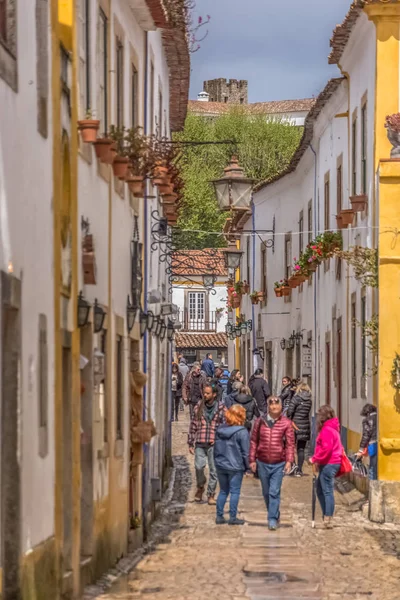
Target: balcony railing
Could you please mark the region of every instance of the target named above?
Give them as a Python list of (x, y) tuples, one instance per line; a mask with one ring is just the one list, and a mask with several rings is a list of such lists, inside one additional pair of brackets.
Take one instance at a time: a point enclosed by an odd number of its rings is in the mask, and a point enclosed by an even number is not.
[(204, 318), (201, 313), (194, 314), (188, 314), (191, 312), (187, 309), (183, 309), (185, 310), (180, 310), (179, 316), (179, 320), (182, 324), (182, 331), (199, 332), (217, 332), (217, 313), (214, 311), (204, 311)]

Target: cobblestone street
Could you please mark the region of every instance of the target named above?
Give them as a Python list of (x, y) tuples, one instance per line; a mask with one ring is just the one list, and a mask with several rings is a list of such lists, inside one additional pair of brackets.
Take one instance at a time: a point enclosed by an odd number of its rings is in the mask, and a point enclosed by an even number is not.
[(334, 530), (330, 531), (323, 530), (319, 519), (316, 530), (311, 529), (311, 479), (310, 472), (302, 479), (286, 478), (283, 486), (282, 527), (275, 533), (266, 529), (266, 516), (259, 482), (251, 477), (245, 477), (240, 504), (241, 516), (247, 520), (244, 527), (215, 526), (215, 509), (205, 504), (198, 505), (193, 502), (194, 491), (193, 462), (187, 451), (186, 441), (188, 422), (183, 420), (173, 424), (174, 454), (177, 468), (175, 486), (191, 486), (185, 507), (175, 489), (169, 514), (181, 513), (175, 529), (142, 560), (128, 578), (117, 583), (113, 591), (101, 596), (101, 600), (133, 600), (140, 597), (149, 600), (208, 600), (213, 597), (222, 600), (296, 600), (352, 600), (370, 598), (374, 600), (394, 600), (399, 598), (400, 574), (400, 531), (391, 525), (377, 526), (365, 519), (360, 511), (352, 512), (339, 496)]

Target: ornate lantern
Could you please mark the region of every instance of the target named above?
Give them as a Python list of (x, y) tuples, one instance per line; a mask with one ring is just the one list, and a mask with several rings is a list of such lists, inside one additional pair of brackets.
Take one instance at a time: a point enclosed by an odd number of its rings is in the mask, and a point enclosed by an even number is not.
[(78, 298), (77, 313), (78, 327), (81, 328), (87, 325), (89, 317), (91, 305), (83, 296), (82, 292), (80, 292)]
[(99, 305), (97, 299), (95, 299), (94, 308), (94, 333), (98, 333), (102, 331), (106, 314), (106, 313), (103, 308)]
[(212, 182), (214, 186), (219, 208), (224, 211), (228, 211), (234, 209), (245, 210), (249, 209), (254, 182), (253, 179), (245, 177), (243, 169), (239, 166), (237, 157), (233, 156), (230, 163), (224, 170), (224, 175), (219, 179)]

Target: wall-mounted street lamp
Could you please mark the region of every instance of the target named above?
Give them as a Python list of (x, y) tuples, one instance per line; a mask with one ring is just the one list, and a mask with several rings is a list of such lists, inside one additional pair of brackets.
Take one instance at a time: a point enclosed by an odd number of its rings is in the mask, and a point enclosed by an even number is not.
[(253, 351), (253, 355), (255, 356), (259, 356), (262, 361), (264, 361), (265, 356), (264, 354), (264, 350), (261, 348), (255, 348)]
[(103, 308), (99, 305), (97, 299), (95, 299), (94, 308), (94, 333), (98, 333), (102, 331), (106, 314), (106, 313)]
[(240, 338), (242, 334), (242, 331), (241, 326), (237, 326), (235, 329), (235, 336), (236, 338)]
[(282, 338), (280, 342), (280, 346), (282, 350), (286, 350), (286, 339), (284, 338)]
[(172, 342), (174, 337), (174, 331), (175, 333), (173, 321), (169, 320), (168, 319), (167, 333), (167, 337), (168, 341)]
[(156, 336), (159, 337), (160, 335), (163, 321), (160, 315), (154, 318), (155, 327), (153, 324), (153, 329)]
[(161, 325), (160, 336), (160, 340), (162, 341), (164, 340), (166, 335), (167, 327), (164, 321), (163, 321)]
[(154, 314), (152, 311), (148, 311), (147, 314), (147, 330), (151, 332), (153, 327), (154, 319)]
[(139, 325), (140, 323), (140, 336), (143, 337), (147, 328), (147, 314), (142, 310), (140, 310)]
[(208, 290), (212, 289), (214, 286), (216, 282), (217, 278), (215, 275), (211, 274), (203, 274), (202, 276), (203, 282), (203, 286)]
[(231, 242), (226, 249), (223, 250), (224, 257), (225, 261), (225, 265), (227, 269), (231, 269), (235, 270), (239, 268), (241, 259), (243, 254), (243, 251), (238, 250), (236, 246), (235, 242)]
[(136, 318), (137, 309), (130, 302), (130, 298), (128, 294), (127, 301), (127, 306), (126, 310), (127, 318), (127, 325), (128, 333), (130, 333), (134, 325)]
[(77, 313), (78, 327), (81, 328), (87, 325), (89, 318), (90, 310), (91, 306), (89, 302), (83, 297), (82, 291), (78, 295)]
[(229, 164), (224, 170), (224, 175), (219, 179), (212, 182), (213, 183), (217, 199), (220, 210), (227, 211), (234, 209), (245, 210), (249, 209), (254, 182), (254, 180), (246, 177), (243, 170), (238, 163), (237, 157), (233, 156)]
[(240, 324), (241, 334), (245, 335), (248, 331), (248, 326), (247, 322), (244, 322)]

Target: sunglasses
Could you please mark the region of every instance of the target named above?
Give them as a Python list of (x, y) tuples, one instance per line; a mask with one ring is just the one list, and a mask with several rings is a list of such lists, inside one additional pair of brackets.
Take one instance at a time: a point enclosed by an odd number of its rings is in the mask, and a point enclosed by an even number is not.
[(272, 399), (268, 401), (269, 406), (270, 405), (275, 404), (279, 404), (281, 403), (279, 399)]

